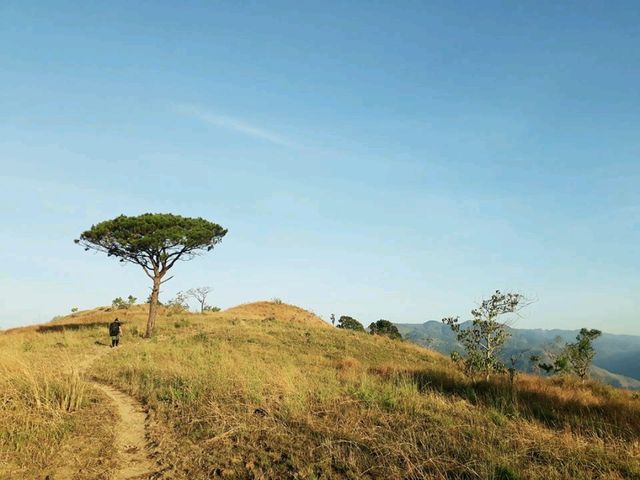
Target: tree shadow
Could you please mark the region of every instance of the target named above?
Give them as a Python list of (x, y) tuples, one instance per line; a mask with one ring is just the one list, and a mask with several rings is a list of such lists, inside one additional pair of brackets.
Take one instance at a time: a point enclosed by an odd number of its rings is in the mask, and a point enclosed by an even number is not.
[(101, 327), (106, 329), (109, 323), (110, 322), (103, 322), (79, 323), (58, 324), (46, 325), (42, 325), (37, 327), (36, 331), (40, 333), (61, 332), (67, 330), (73, 331), (87, 329), (92, 329)]
[(492, 408), (508, 416), (516, 416), (538, 421), (551, 428), (562, 429), (568, 426), (577, 431), (606, 437), (610, 435), (627, 440), (640, 438), (640, 401), (637, 405), (610, 389), (599, 390), (598, 386), (589, 387), (570, 382), (566, 385), (543, 378), (531, 378), (517, 379), (512, 386), (507, 377), (497, 376), (488, 381), (473, 382), (464, 376), (438, 370), (414, 370), (399, 372), (403, 377), (408, 378), (415, 384), (420, 392), (435, 391), (451, 395), (456, 395), (476, 405)]

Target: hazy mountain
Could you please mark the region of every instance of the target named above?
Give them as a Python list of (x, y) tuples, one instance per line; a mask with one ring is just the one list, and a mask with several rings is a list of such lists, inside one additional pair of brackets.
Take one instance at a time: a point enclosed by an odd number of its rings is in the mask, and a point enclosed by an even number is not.
[[(594, 343), (596, 354), (594, 365), (599, 368), (593, 369), (592, 376), (613, 385), (631, 388), (640, 389), (640, 336), (603, 333)], [(544, 348), (560, 338), (564, 342), (572, 342), (578, 334), (578, 330), (542, 329), (526, 329), (510, 328), (511, 337), (507, 340), (503, 353), (505, 359), (515, 354), (526, 352), (518, 362), (518, 367), (524, 370), (528, 370), (527, 359), (530, 354), (543, 352)], [(421, 345), (427, 346), (442, 353), (447, 354), (455, 350), (461, 351), (461, 347), (456, 340), (455, 335), (449, 327), (437, 321), (428, 321), (422, 324), (396, 324), (403, 337)]]
[(635, 390), (640, 390), (640, 381), (630, 377), (613, 373), (605, 369), (593, 365), (591, 372), (592, 378), (616, 387), (625, 388)]

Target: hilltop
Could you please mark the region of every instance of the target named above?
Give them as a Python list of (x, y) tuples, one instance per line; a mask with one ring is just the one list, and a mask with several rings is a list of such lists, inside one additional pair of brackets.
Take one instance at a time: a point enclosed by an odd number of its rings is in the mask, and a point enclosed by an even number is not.
[(263, 320), (270, 319), (277, 319), (281, 321), (298, 323), (302, 325), (329, 328), (328, 324), (315, 314), (299, 307), (279, 302), (267, 301), (260, 301), (258, 302), (248, 303), (236, 306), (220, 312), (220, 315), (229, 318), (234, 317), (238, 318)]
[[(312, 313), (291, 305), (260, 301), (213, 313), (197, 314), (162, 307), (154, 339), (142, 339), (147, 309), (143, 305), (115, 311), (106, 307), (65, 316), (45, 324), (0, 333), (0, 403), (0, 479), (26, 478), (81, 479), (126, 478), (123, 463), (135, 463), (138, 472), (161, 479), (395, 479), (640, 478), (640, 400), (628, 392), (589, 381), (583, 385), (571, 379), (544, 379), (529, 375), (518, 375), (513, 388), (504, 377), (473, 385), (444, 355), (407, 342), (332, 328)], [(107, 348), (106, 323), (117, 316), (123, 320), (125, 331), (120, 348)]]

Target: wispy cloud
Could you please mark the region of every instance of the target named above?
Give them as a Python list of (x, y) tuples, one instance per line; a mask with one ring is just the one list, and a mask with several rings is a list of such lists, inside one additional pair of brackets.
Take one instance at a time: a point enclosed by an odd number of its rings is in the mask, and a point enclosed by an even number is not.
[(177, 112), (197, 119), (210, 125), (230, 130), (275, 144), (288, 147), (293, 147), (294, 145), (291, 141), (277, 133), (251, 124), (240, 119), (220, 114), (191, 105), (185, 104), (178, 104), (173, 106)]

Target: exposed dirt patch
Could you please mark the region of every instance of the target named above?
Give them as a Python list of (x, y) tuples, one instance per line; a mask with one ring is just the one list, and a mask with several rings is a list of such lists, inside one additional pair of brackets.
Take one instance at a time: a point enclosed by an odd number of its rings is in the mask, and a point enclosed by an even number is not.
[(148, 455), (146, 442), (145, 427), (146, 415), (141, 404), (131, 397), (110, 386), (94, 382), (95, 387), (99, 389), (110, 398), (116, 408), (117, 418), (112, 419), (116, 424), (116, 444), (119, 468), (114, 475), (114, 480), (150, 479), (154, 472), (154, 466)]

